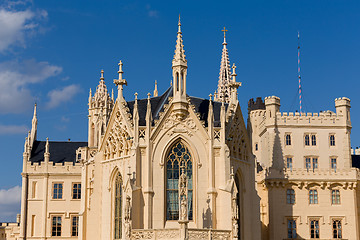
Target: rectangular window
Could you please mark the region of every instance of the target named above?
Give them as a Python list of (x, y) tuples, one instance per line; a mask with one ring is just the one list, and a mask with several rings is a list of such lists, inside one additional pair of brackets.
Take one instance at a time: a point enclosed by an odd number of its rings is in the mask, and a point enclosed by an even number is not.
[(292, 170), (292, 158), (291, 157), (287, 157), (286, 165), (288, 169)]
[(53, 186), (53, 199), (62, 199), (63, 191), (63, 184), (61, 183), (54, 183)]
[(78, 231), (79, 221), (79, 217), (77, 216), (73, 216), (72, 219), (72, 226), (71, 228), (72, 236), (78, 236)]
[(311, 138), (312, 146), (316, 146), (316, 135), (311, 135)]
[(308, 134), (306, 134), (304, 138), (305, 144), (305, 146), (309, 146), (310, 144), (310, 139)]
[(286, 145), (289, 145), (287, 146), (291, 145), (291, 135), (290, 134), (286, 134), (285, 139)]
[(313, 169), (317, 169), (318, 167), (318, 158), (312, 158), (312, 163)]
[(288, 239), (295, 239), (297, 238), (296, 225), (296, 220), (292, 219), (288, 219), (287, 225), (288, 235)]
[(295, 204), (295, 191), (292, 189), (287, 189), (287, 204)]
[(32, 215), (31, 222), (31, 236), (32, 236), (36, 235), (34, 234), (35, 228), (35, 215)]
[(309, 190), (309, 204), (318, 204), (318, 194), (317, 190)]
[(311, 220), (310, 225), (310, 235), (311, 239), (319, 239), (319, 220)]
[(333, 238), (337, 239), (341, 239), (342, 237), (342, 229), (341, 220), (333, 220)]
[(73, 186), (72, 199), (81, 199), (81, 183), (74, 183)]
[(255, 151), (258, 151), (258, 143), (256, 143), (255, 146)]
[(310, 169), (311, 167), (311, 158), (308, 157), (305, 159), (306, 163), (305, 161), (306, 169)]
[(54, 216), (52, 219), (52, 236), (61, 236), (61, 227), (62, 221), (60, 216)]
[(331, 139), (329, 139), (330, 141), (330, 146), (335, 146), (335, 135), (333, 134), (331, 134), (329, 138)]
[(340, 190), (333, 190), (331, 191), (332, 199), (332, 204), (336, 204), (334, 205), (340, 204)]
[(331, 159), (331, 169), (335, 170), (336, 172), (337, 166), (337, 159), (333, 157)]

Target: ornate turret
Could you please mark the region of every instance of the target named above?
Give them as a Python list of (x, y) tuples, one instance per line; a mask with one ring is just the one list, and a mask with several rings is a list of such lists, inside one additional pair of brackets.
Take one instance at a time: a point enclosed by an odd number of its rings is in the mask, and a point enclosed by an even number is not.
[(173, 78), (173, 94), (174, 110), (179, 117), (186, 115), (187, 111), (186, 88), (187, 65), (187, 61), (185, 57), (184, 48), (182, 37), (180, 17), (179, 15), (178, 29), (176, 45), (174, 57), (172, 62)]
[(226, 31), (225, 26), (223, 30), (224, 34), (224, 41), (222, 45), (223, 45), (222, 55), (220, 67), (219, 79), (218, 84), (218, 88), (217, 92), (214, 96), (214, 100), (217, 101), (221, 101), (222, 98), (227, 103), (229, 103), (230, 99), (231, 92), (229, 84), (230, 84), (231, 78), (231, 73), (229, 57), (227, 48), (226, 35), (227, 29)]
[(114, 100), (110, 96), (107, 90), (104, 79), (104, 72), (102, 69), (99, 83), (96, 89), (94, 96), (92, 96), (91, 88), (89, 94), (89, 130), (88, 141), (89, 147), (94, 147), (98, 146), (102, 135), (104, 134), (112, 109), (114, 105)]

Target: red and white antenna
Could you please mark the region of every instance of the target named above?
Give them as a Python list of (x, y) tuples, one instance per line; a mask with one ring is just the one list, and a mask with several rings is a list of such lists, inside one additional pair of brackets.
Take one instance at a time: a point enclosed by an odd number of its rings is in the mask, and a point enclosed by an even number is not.
[(300, 35), (298, 30), (298, 73), (299, 89), (298, 87), (299, 95), (299, 100), (300, 114), (302, 111), (302, 88), (301, 83), (300, 66)]

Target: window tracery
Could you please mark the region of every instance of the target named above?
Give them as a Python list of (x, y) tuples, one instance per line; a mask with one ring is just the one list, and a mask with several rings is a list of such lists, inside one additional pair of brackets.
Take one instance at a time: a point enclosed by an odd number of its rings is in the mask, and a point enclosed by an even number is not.
[(179, 177), (181, 173), (181, 168), (184, 167), (188, 180), (188, 219), (191, 220), (193, 219), (193, 184), (192, 157), (187, 147), (183, 143), (182, 141), (177, 141), (171, 148), (167, 156), (166, 161), (167, 165), (166, 166), (166, 220), (179, 220), (179, 192), (178, 187)]
[(122, 235), (122, 178), (120, 174), (121, 173), (118, 173), (115, 179), (114, 188), (114, 238), (117, 239), (121, 239)]

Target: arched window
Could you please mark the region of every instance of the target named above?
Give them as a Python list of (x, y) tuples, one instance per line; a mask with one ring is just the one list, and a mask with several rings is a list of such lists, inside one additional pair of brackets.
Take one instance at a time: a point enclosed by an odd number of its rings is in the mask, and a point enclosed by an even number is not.
[(114, 237), (116, 239), (121, 239), (122, 235), (122, 179), (120, 174), (119, 172), (115, 179), (114, 190)]
[(241, 221), (242, 216), (241, 207), (241, 197), (242, 199), (241, 193), (242, 189), (241, 188), (241, 182), (239, 174), (237, 173), (235, 176), (235, 183), (238, 191), (237, 192), (236, 200), (237, 208), (237, 218), (238, 216), (237, 223), (238, 227), (237, 238), (239, 240), (241, 240), (242, 233), (241, 230), (242, 229), (241, 226), (242, 222)]
[(177, 71), (176, 76), (176, 88), (178, 92), (179, 90), (179, 83), (180, 85), (179, 78), (179, 74)]
[(166, 220), (179, 220), (179, 205), (178, 182), (181, 171), (181, 166), (184, 166), (188, 180), (188, 219), (193, 221), (193, 185), (192, 162), (192, 158), (190, 153), (186, 146), (180, 141), (177, 141), (171, 148), (167, 156), (166, 161), (167, 162), (166, 169)]

